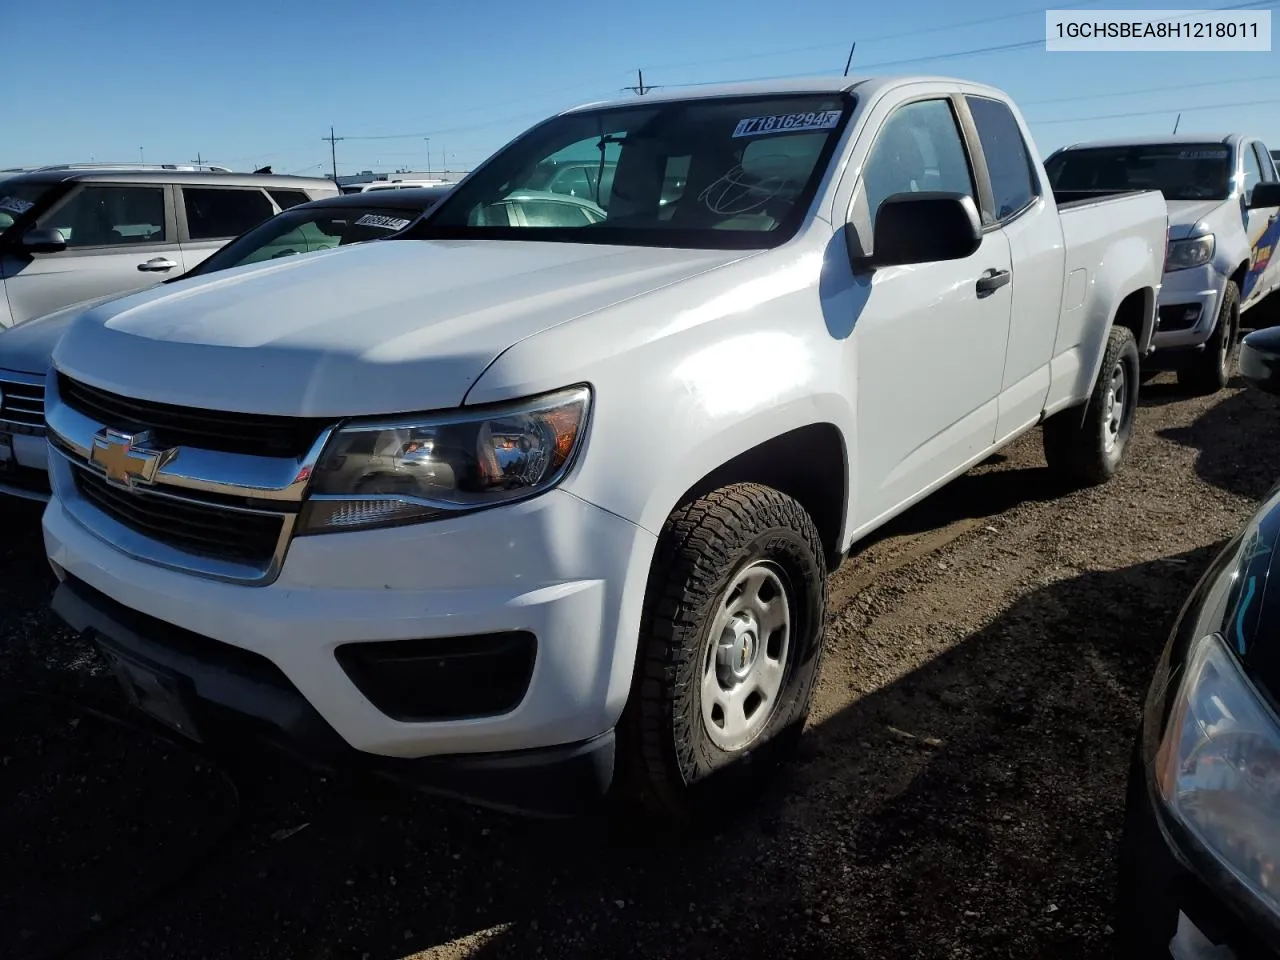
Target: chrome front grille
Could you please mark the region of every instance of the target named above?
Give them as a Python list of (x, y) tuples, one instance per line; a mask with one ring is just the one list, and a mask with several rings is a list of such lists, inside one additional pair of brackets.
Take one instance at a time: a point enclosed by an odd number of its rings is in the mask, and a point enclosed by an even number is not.
[(158, 441), (170, 446), (187, 446), (204, 450), (267, 457), (300, 457), (306, 454), (329, 420), (214, 411), (129, 398), (78, 381), (59, 373), (56, 381), (62, 402), (87, 417), (116, 429), (134, 432), (151, 429)]
[(51, 381), (46, 412), (51, 452), (50, 469), (55, 495), (65, 510), (87, 530), (134, 559), (208, 578), (255, 586), (270, 584), (279, 575), (310, 476), (334, 426), (328, 421), (193, 409), (122, 397), (59, 374)]
[(0, 371), (0, 422), (43, 429), (45, 405), (45, 377), (29, 375), (9, 371)]
[(83, 497), (112, 519), (146, 537), (192, 554), (266, 569), (277, 551), (286, 518), (280, 513), (254, 511), (205, 503), (146, 490), (130, 490), (116, 486), (88, 468), (76, 465), (73, 470), (76, 488)]

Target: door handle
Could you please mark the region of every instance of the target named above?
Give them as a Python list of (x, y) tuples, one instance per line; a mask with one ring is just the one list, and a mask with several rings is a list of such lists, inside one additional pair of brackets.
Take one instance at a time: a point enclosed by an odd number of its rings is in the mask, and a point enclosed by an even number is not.
[(1011, 271), (992, 268), (986, 271), (976, 282), (976, 290), (979, 297), (985, 297), (1007, 284), (1011, 281)]
[(162, 257), (157, 257), (138, 265), (137, 270), (144, 272), (162, 272), (170, 270), (179, 266), (176, 262), (170, 259)]

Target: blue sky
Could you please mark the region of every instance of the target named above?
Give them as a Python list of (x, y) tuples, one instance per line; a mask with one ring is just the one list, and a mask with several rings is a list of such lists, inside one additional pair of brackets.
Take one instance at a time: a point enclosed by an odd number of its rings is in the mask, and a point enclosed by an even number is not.
[[(646, 83), (664, 86), (782, 75), (842, 72), (850, 43), (858, 41), (852, 72), (948, 74), (993, 84), (1009, 91), (1023, 109), (1042, 155), (1074, 139), (1169, 132), (1180, 109), (1180, 132), (1238, 130), (1255, 133), (1280, 150), (1280, 47), (1268, 53), (1047, 53), (1043, 47), (1045, 7), (1018, 0), (992, 0), (981, 5), (932, 0), (868, 4), (837, 0), (649, 0), (645, 3), (537, 3), (494, 0), (471, 4), (400, 0), (361, 4), (331, 0), (221, 0), (215, 3), (128, 4), (48, 0), (5, 5), (6, 69), (15, 82), (0, 130), (0, 167), (74, 161), (138, 160), (175, 163), (201, 158), (246, 170), (269, 162), (277, 172), (321, 174), (329, 170), (328, 127), (347, 138), (337, 144), (339, 173), (404, 168), (434, 168), (466, 169), (540, 118), (558, 109), (591, 99), (619, 96), (643, 66)], [(1176, 4), (1096, 2), (1053, 5), (1088, 9), (1168, 9)], [(1230, 7), (1240, 0), (1209, 0), (1202, 8)], [(989, 50), (1036, 40), (1030, 47)], [(987, 53), (940, 57), (981, 48)]]

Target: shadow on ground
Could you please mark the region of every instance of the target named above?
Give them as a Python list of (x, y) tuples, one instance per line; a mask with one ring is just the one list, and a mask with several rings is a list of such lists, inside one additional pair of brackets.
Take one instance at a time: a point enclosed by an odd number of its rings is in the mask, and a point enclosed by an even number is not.
[[(770, 957), (1108, 956), (1109, 944), (1096, 904), (1110, 894), (1127, 754), (1145, 682), (1179, 601), (1214, 552), (1209, 547), (1178, 557), (1059, 582), (1025, 597), (987, 627), (927, 666), (861, 700), (805, 736), (801, 756), (761, 807), (727, 805), (724, 818), (699, 836), (661, 844), (596, 821), (559, 824), (529, 823), (407, 794), (375, 782), (323, 780), (284, 766), (239, 769), (242, 824), (217, 855), (182, 884), (104, 934), (77, 957), (200, 956), (206, 958), (393, 958), (490, 932), (464, 952), (479, 957), (581, 956)], [(56, 797), (50, 813), (75, 820), (84, 796)], [(97, 819), (85, 824), (107, 845), (118, 838)], [(65, 911), (65, 890), (41, 891)]]
[[(1210, 407), (1189, 426), (1170, 428), (1159, 432), (1158, 436), (1198, 450), (1195, 469), (1200, 478), (1222, 490), (1258, 501), (1272, 488), (1278, 475), (1276, 450), (1280, 450), (1280, 399), (1252, 388), (1247, 388), (1226, 397)], [(1242, 424), (1248, 427), (1244, 443), (1223, 442), (1223, 437), (1240, 437)]]
[[(1097, 911), (1111, 893), (1127, 755), (1142, 693), (1174, 612), (1216, 546), (1178, 556), (1058, 581), (1029, 594), (943, 656), (857, 702), (807, 733), (798, 759), (762, 805), (726, 803), (723, 818), (698, 835), (660, 843), (619, 822), (530, 823), (412, 794), (372, 780), (323, 777), (250, 753), (211, 774), (200, 757), (143, 732), (126, 732), (94, 714), (76, 715), (55, 699), (25, 700), (27, 712), (0, 712), (6, 757), (28, 773), (0, 777), (0, 843), (8, 847), (0, 921), (28, 932), (23, 959), (130, 960), (184, 955), (216, 960), (442, 957), (803, 957), (808, 958), (1109, 956), (1108, 918)], [(61, 694), (123, 713), (112, 681), (32, 598), (47, 596), (52, 581), (40, 552), (37, 511), (4, 506), (0, 561), (13, 574), (0, 584), (0, 602), (26, 611), (8, 623), (0, 653), (0, 679), (41, 695)], [(1190, 427), (1165, 434), (1200, 451), (1196, 470), (1222, 488), (1256, 498), (1275, 476), (1274, 400), (1247, 391), (1227, 398)], [(1043, 468), (1008, 468), (967, 475), (899, 520), (890, 533), (922, 531), (1060, 495)], [(1257, 455), (1222, 448), (1219, 418), (1235, 416), (1259, 425)]]

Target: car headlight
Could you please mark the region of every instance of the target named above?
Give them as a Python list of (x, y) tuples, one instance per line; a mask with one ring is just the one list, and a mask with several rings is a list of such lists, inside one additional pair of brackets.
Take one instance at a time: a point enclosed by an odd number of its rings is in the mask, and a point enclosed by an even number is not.
[(468, 409), (436, 417), (349, 423), (335, 433), (317, 463), (299, 523), (299, 534), (332, 532), (425, 521), (531, 497), (552, 487), (566, 474), (583, 436), (590, 400), (589, 387), (578, 386), (513, 403)]
[(1170, 243), (1164, 267), (1165, 271), (1173, 271), (1197, 267), (1209, 262), (1213, 255), (1215, 244), (1214, 235), (1210, 234), (1196, 238), (1174, 241)]
[(1225, 869), (1235, 876), (1268, 910), (1280, 917), (1280, 721), (1243, 673), (1220, 634), (1205, 635), (1189, 653), (1186, 666), (1155, 760), (1155, 784), (1164, 804), (1175, 817)]

